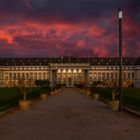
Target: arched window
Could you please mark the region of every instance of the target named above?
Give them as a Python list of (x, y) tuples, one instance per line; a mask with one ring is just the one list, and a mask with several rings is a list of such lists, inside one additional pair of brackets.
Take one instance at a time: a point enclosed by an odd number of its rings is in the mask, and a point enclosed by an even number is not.
[(82, 73), (82, 70), (80, 69), (79, 68), (78, 73)]
[(75, 69), (74, 68), (73, 73), (77, 73), (77, 70)]
[(71, 73), (72, 72), (70, 68), (68, 71), (68, 73)]
[(66, 73), (66, 70), (64, 68), (63, 73)]

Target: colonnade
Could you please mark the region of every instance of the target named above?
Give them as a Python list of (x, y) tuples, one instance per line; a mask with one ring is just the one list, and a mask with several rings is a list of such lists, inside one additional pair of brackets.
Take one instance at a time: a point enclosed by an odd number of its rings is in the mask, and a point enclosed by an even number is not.
[(50, 73), (52, 86), (54, 86), (56, 84), (60, 83), (66, 85), (68, 87), (72, 87), (76, 84), (83, 82), (89, 78), (87, 77), (85, 77), (85, 70), (79, 69), (66, 69), (60, 68), (62, 69), (51, 70), (51, 71)]

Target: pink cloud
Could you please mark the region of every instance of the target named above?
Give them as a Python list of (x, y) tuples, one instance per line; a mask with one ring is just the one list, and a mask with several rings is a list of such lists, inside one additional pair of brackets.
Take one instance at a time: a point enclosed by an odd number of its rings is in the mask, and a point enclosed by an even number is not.
[(106, 29), (98, 26), (93, 26), (93, 28), (92, 26), (88, 32), (88, 35), (92, 37), (100, 37), (105, 33)]
[[(42, 53), (45, 53), (51, 56), (52, 55), (59, 55), (67, 53), (72, 53), (74, 52), (78, 54), (78, 52), (85, 56), (90, 50), (88, 49), (91, 49), (90, 55), (95, 56), (113, 56), (111, 55), (117, 56), (118, 54), (118, 36), (117, 32), (112, 31), (111, 32), (109, 28), (106, 28), (97, 23), (93, 24), (93, 25), (65, 23), (54, 23), (52, 24), (48, 23), (48, 24), (30, 21), (27, 20), (22, 23), (15, 25), (4, 26), (4, 25), (0, 27), (1, 28), (0, 35), (0, 40), (6, 40), (7, 44), (7, 46), (12, 45), (13, 48), (15, 53), (23, 55), (30, 55), (32, 51), (33, 55), (42, 55)], [(124, 32), (124, 37), (123, 42), (124, 46), (123, 51), (124, 56), (126, 56), (130, 55), (131, 45), (128, 41), (133, 40), (130, 38), (140, 35), (140, 27), (136, 25), (134, 27), (134, 23), (123, 21), (127, 24), (124, 24), (123, 28)], [(136, 39), (136, 44), (135, 48), (139, 48), (140, 44)], [(139, 55), (137, 49), (137, 52), (132, 51), (132, 54)], [(4, 47), (0, 42), (0, 50), (3, 51), (2, 47)], [(7, 49), (8, 51), (8, 47), (5, 47)]]
[(0, 31), (0, 40), (5, 40), (9, 43), (7, 44), (12, 44), (13, 42), (13, 37), (5, 31)]
[(76, 47), (79, 48), (84, 48), (86, 45), (85, 40), (78, 40), (76, 43)]

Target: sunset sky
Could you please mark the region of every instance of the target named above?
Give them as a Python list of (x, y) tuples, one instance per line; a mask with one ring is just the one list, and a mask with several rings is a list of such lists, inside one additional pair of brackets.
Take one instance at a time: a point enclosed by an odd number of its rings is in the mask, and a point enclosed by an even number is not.
[(109, 57), (118, 56), (118, 9), (120, 6), (123, 10), (123, 56), (131, 57), (140, 56), (140, 0), (0, 0), (0, 57), (53, 57), (62, 55), (81, 56), (104, 57), (108, 56)]

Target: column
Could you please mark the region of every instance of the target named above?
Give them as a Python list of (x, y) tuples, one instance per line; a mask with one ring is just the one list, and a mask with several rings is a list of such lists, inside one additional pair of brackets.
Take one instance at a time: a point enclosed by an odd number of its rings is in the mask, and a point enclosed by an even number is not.
[(71, 72), (72, 76), (72, 88), (74, 85), (74, 79), (73, 74), (73, 70), (71, 70), (72, 74)]
[(56, 70), (56, 82), (58, 85), (58, 70)]
[(63, 84), (63, 74), (62, 69), (60, 75), (61, 73), (61, 84)]
[(50, 70), (50, 78), (51, 88), (53, 86), (52, 75), (52, 70)]
[(66, 86), (68, 86), (68, 70), (66, 70)]
[(88, 70), (84, 70), (84, 80), (88, 86), (88, 80), (89, 82), (88, 77)]
[(82, 70), (82, 81), (84, 81), (84, 70)]

